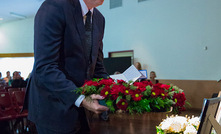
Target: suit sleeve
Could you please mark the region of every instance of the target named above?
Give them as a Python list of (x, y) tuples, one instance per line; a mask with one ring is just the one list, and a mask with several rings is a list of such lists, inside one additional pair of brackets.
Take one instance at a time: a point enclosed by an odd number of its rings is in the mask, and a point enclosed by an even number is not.
[[(103, 41), (103, 36), (102, 36), (102, 38), (99, 43), (100, 43), (99, 46), (97, 61), (96, 63), (94, 77), (97, 78), (108, 78), (109, 76), (105, 69), (103, 62), (103, 43), (102, 39)], [(103, 19), (102, 23), (103, 25), (102, 35), (103, 35), (104, 35), (105, 20), (104, 17), (102, 17)]]
[(59, 65), (61, 57), (60, 53), (62, 44), (63, 44), (64, 38), (65, 23), (64, 14), (62, 7), (60, 3), (53, 3), (50, 1), (45, 1), (40, 8), (35, 18), (34, 46), (35, 64), (35, 79), (38, 87), (49, 92), (61, 102), (63, 103), (66, 108), (70, 108), (75, 102), (79, 95), (74, 92), (77, 87), (72, 81), (68, 80)]

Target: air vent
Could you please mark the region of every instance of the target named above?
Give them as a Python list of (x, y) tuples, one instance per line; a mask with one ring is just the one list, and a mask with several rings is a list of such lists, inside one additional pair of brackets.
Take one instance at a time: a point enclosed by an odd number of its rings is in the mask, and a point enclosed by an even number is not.
[(138, 0), (138, 2), (141, 2), (146, 1), (148, 0)]
[(110, 0), (110, 9), (112, 9), (118, 7), (122, 7), (122, 0)]

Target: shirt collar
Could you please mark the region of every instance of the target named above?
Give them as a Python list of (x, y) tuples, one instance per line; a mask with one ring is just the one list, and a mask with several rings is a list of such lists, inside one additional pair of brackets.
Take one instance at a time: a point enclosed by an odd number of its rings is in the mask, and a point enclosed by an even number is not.
[[(79, 0), (81, 6), (82, 12), (82, 16), (85, 16), (89, 10), (88, 9), (84, 1), (85, 0)], [(90, 10), (93, 15), (93, 9), (95, 8), (93, 8)]]

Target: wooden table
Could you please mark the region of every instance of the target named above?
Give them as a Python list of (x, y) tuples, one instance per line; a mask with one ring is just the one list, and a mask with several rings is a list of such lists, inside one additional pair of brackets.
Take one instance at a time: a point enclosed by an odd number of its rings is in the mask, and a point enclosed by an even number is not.
[[(136, 115), (138, 114), (131, 115), (126, 113), (114, 114), (110, 114), (109, 116), (110, 120), (106, 122), (99, 119), (97, 115), (93, 115), (93, 116), (90, 121), (91, 134), (156, 134), (156, 126), (158, 126), (162, 120), (163, 119), (165, 119), (167, 115), (172, 115), (172, 113), (166, 113), (162, 112), (160, 113), (156, 113), (152, 112), (154, 113), (147, 113), (140, 115)], [(184, 112), (181, 114), (182, 116), (189, 115), (189, 116), (192, 115), (199, 116), (201, 111), (197, 110), (199, 111), (188, 111)]]

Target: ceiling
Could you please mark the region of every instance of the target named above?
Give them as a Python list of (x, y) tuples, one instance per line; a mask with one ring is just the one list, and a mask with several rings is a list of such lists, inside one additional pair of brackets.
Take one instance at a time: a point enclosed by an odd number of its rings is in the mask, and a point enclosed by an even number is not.
[[(1, 0), (0, 3), (0, 24), (13, 21), (29, 18), (34, 16), (36, 13), (38, 9), (44, 0)], [(19, 14), (17, 15), (10, 15), (12, 14)]]

